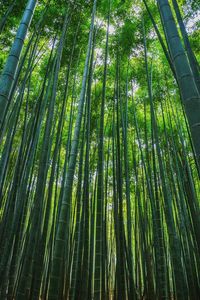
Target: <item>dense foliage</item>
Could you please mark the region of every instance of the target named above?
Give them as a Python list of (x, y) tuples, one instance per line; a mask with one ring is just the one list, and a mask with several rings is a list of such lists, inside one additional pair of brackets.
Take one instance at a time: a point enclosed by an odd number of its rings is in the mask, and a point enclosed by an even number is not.
[(199, 74), (200, 46), (200, 0), (79, 0), (75, 1), (53, 0), (0, 0), (0, 153), (0, 299), (96, 300), (155, 299), (199, 300), (200, 291), (200, 181), (200, 78)]

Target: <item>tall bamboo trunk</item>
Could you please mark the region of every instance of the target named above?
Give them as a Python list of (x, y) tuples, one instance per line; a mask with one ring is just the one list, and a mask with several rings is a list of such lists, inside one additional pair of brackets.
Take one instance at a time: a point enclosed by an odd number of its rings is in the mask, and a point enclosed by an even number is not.
[(92, 45), (92, 41), (94, 28), (94, 24), (96, 8), (96, 0), (95, 0), (93, 5), (93, 9), (89, 37), (87, 53), (86, 57), (80, 98), (78, 106), (78, 110), (74, 132), (69, 160), (67, 176), (66, 175), (65, 187), (62, 199), (61, 198), (60, 210), (58, 218), (58, 223), (56, 231), (55, 243), (54, 248), (50, 283), (48, 296), (50, 300), (58, 299), (60, 292), (60, 277), (64, 255), (65, 247), (65, 241), (67, 240), (69, 233), (69, 229), (71, 202), (73, 183), (79, 144), (79, 139), (82, 120), (84, 104), (85, 100), (85, 94), (87, 78), (89, 69), (89, 61), (91, 53)]
[(6, 62), (0, 81), (0, 127), (2, 123), (10, 100), (9, 98), (12, 87), (15, 80), (15, 77), (18, 66), (19, 61), (23, 47), (24, 42), (32, 19), (37, 2), (37, 0), (29, 0), (25, 10), (19, 27), (16, 36), (15, 40), (13, 44), (9, 55)]
[(191, 47), (188, 35), (182, 18), (178, 3), (176, 0), (172, 0), (173, 4), (176, 15), (179, 25), (183, 39), (189, 62), (192, 70), (196, 85), (197, 85), (198, 91), (200, 94), (200, 81), (199, 66), (198, 62)]
[(183, 103), (188, 121), (190, 128), (193, 143), (196, 155), (198, 170), (200, 167), (200, 96), (195, 82), (194, 77), (180, 38), (178, 32), (174, 18), (168, 0), (157, 0), (159, 11), (161, 16), (165, 34), (168, 45), (170, 52), (171, 57), (175, 70)]

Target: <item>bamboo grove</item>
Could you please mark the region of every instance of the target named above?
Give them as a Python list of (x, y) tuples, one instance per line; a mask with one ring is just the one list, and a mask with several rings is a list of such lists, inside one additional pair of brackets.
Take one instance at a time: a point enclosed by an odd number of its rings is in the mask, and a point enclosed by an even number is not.
[(199, 207), (200, 189), (200, 110), (199, 43), (200, 23), (194, 21), (199, 17), (199, 1), (156, 0), (135, 0), (131, 1), (109, 0), (74, 1), (36, 0), (0, 1), (0, 67), (1, 71), (0, 84), (0, 300), (35, 300), (110, 300), (142, 299), (155, 300), (173, 299), (182, 300), (199, 300), (200, 294), (200, 213)]

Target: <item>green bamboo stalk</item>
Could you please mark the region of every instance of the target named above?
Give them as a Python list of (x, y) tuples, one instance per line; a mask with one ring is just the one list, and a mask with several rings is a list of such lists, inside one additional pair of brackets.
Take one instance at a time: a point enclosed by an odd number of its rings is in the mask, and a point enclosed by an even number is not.
[(28, 2), (25, 10), (14, 42), (9, 55), (7, 61), (0, 79), (0, 126), (1, 126), (9, 99), (10, 94), (15, 78), (16, 73), (24, 42), (25, 39), (32, 19), (37, 2), (37, 0), (29, 0)]
[(197, 166), (199, 169), (200, 147), (200, 125), (199, 127), (200, 121), (200, 98), (189, 63), (181, 42), (176, 25), (168, 0), (157, 0), (159, 9), (161, 16), (165, 33), (171, 56), (174, 66), (184, 107), (190, 128), (192, 140), (197, 158)]
[(93, 6), (91, 25), (89, 37), (87, 53), (86, 58), (80, 98), (78, 108), (78, 112), (74, 132), (70, 155), (68, 168), (68, 172), (66, 177), (65, 188), (61, 203), (60, 213), (58, 217), (58, 225), (56, 235), (52, 266), (50, 286), (49, 289), (49, 299), (58, 299), (59, 291), (59, 278), (61, 270), (65, 246), (65, 242), (69, 233), (68, 232), (69, 229), (67, 223), (69, 223), (70, 210), (71, 202), (72, 188), (78, 149), (80, 131), (84, 104), (85, 96), (86, 82), (88, 73), (89, 65), (89, 60), (91, 52), (93, 32), (94, 30), (94, 23), (96, 8), (96, 0), (95, 0)]

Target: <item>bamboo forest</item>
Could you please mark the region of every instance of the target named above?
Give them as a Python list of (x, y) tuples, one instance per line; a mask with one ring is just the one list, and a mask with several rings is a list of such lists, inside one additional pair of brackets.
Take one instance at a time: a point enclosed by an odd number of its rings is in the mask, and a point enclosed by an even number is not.
[(0, 0), (0, 300), (200, 300), (200, 65), (200, 0)]

